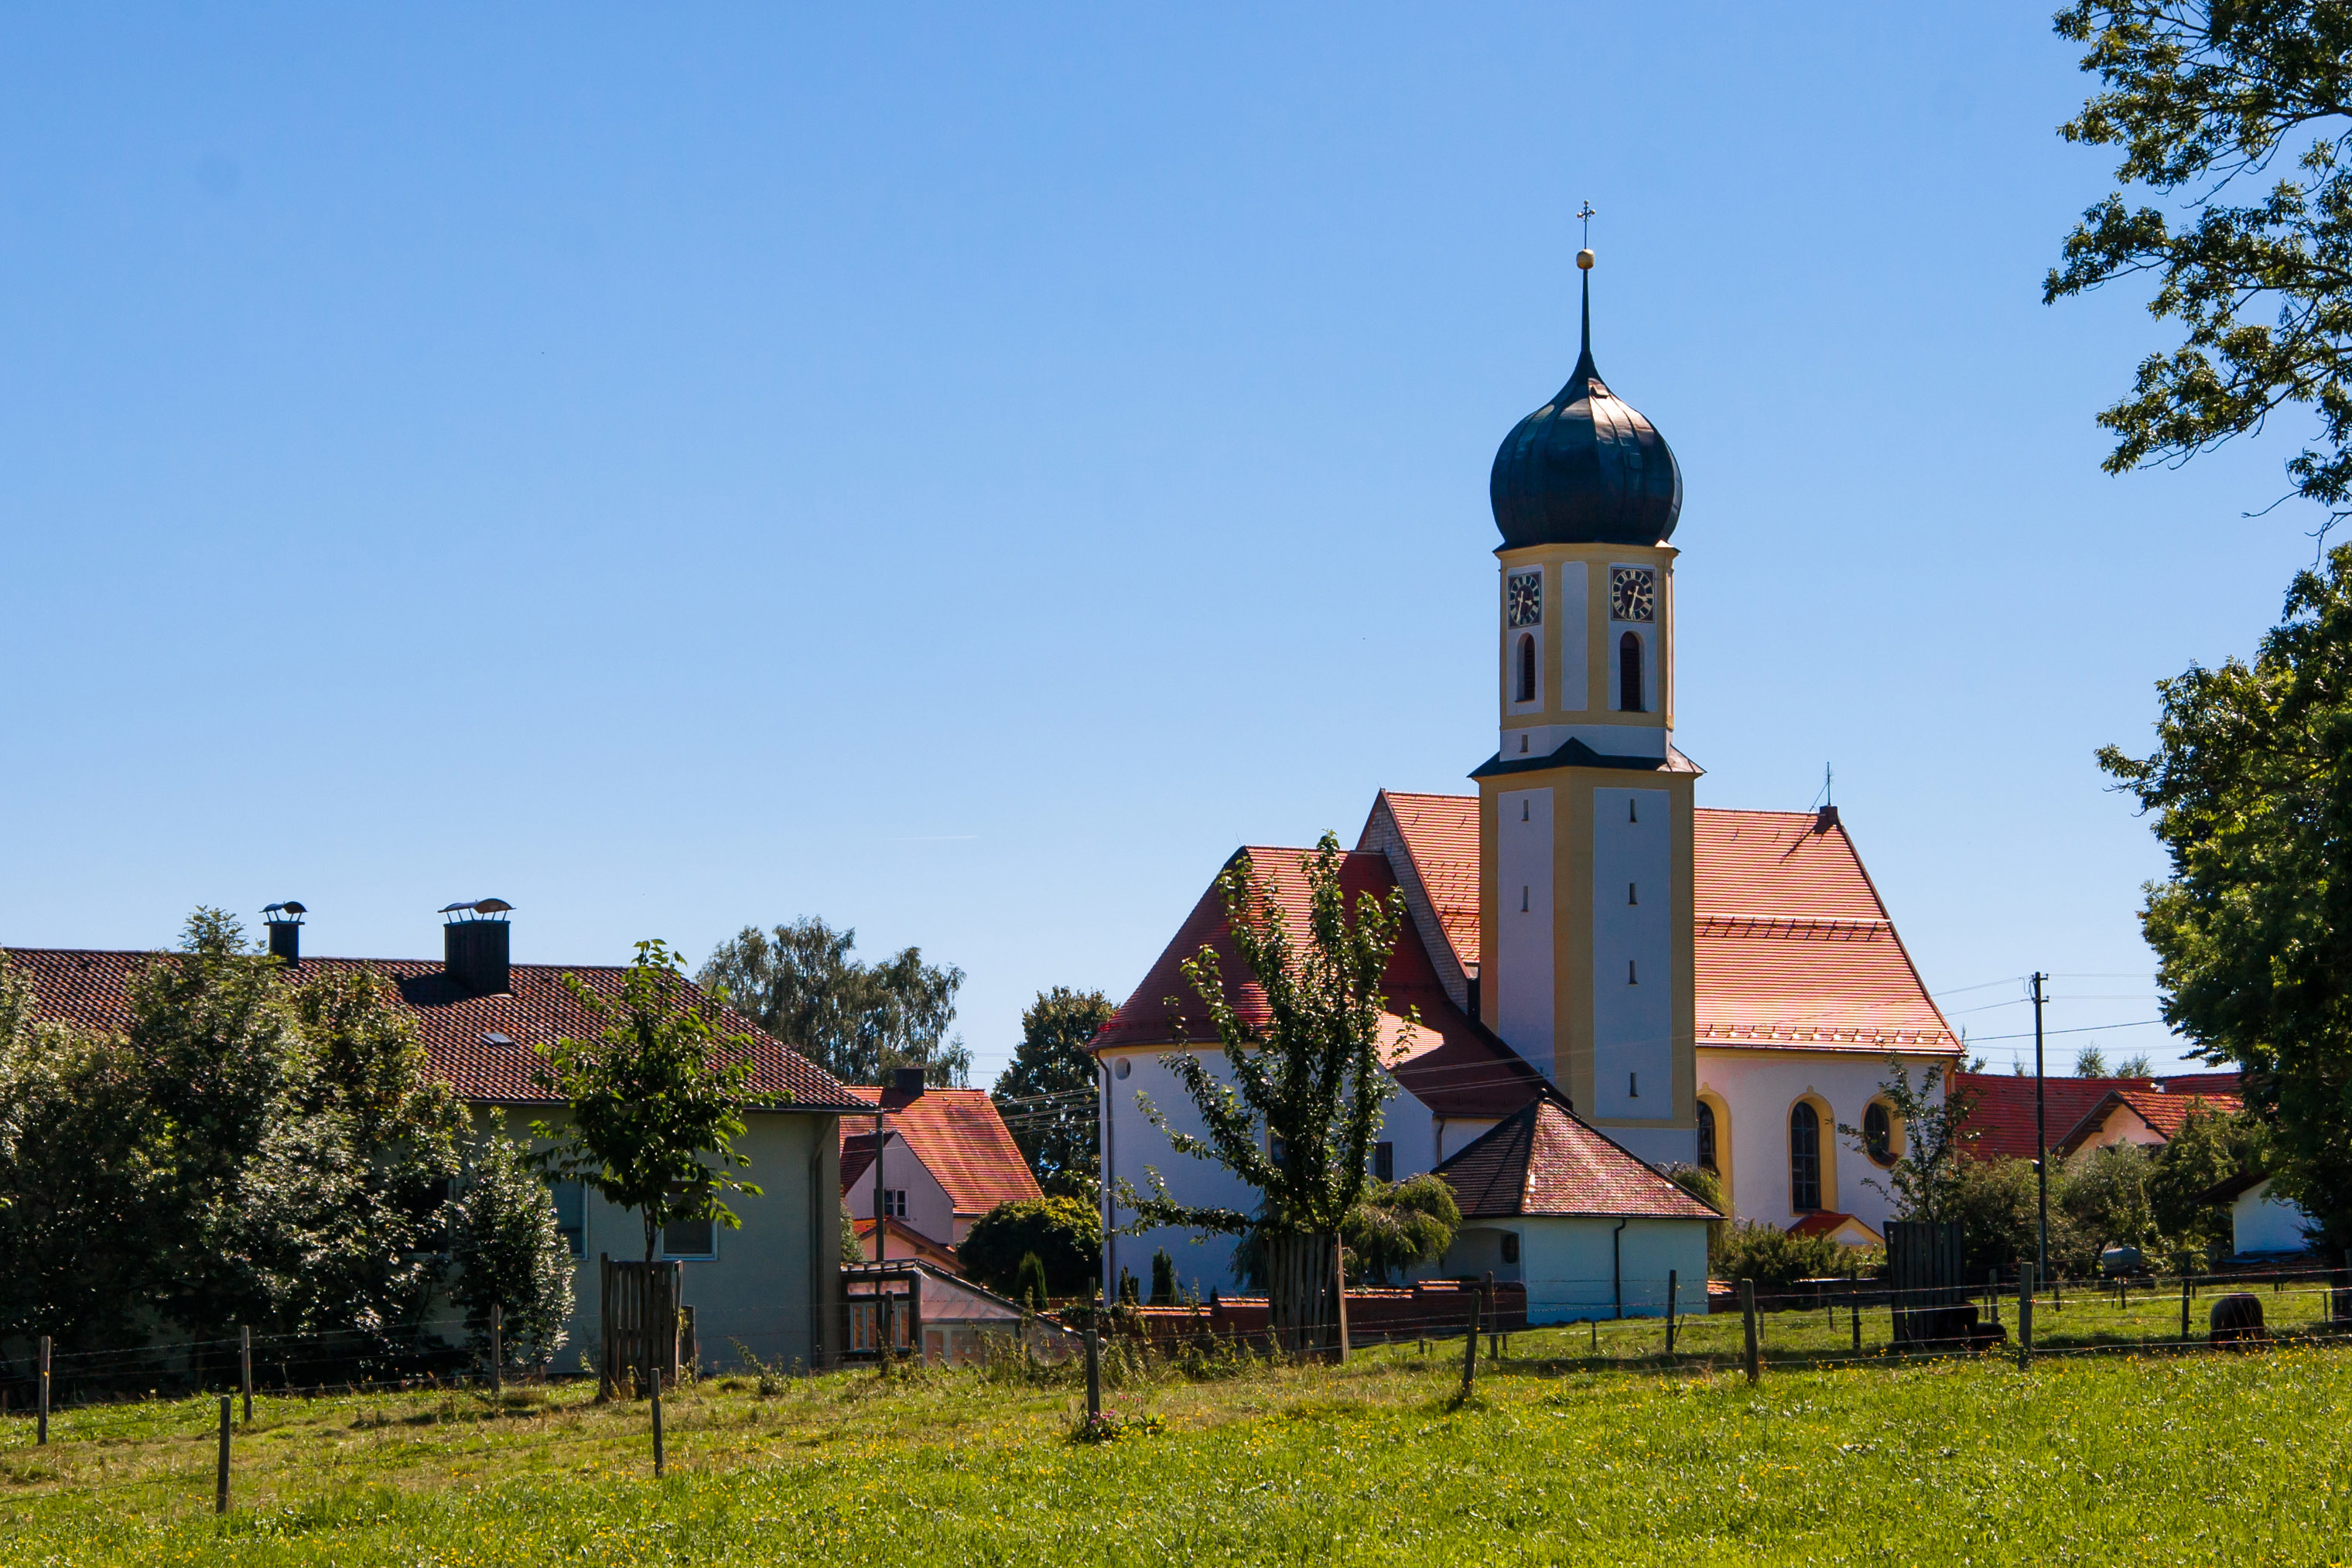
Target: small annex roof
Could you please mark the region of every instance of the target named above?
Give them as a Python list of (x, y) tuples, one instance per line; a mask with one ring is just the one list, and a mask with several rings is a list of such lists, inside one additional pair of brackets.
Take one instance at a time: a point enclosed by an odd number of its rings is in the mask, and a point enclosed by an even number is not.
[[(847, 1085), (847, 1092), (869, 1110), (877, 1104), (886, 1113), (887, 1129), (894, 1140), (914, 1154), (947, 1194), (958, 1217), (975, 1218), (1003, 1202), (1038, 1199), (1044, 1195), (989, 1094), (982, 1090), (928, 1088), (914, 1096), (895, 1088)], [(842, 1182), (845, 1186), (861, 1176), (873, 1158), (873, 1133), (853, 1116), (843, 1120)]]
[[(536, 1080), (543, 1061), (534, 1048), (565, 1036), (583, 1037), (604, 1028), (604, 1021), (575, 996), (563, 978), (575, 976), (599, 997), (618, 998), (626, 972), (625, 967), (510, 965), (509, 991), (479, 995), (453, 981), (440, 961), (305, 956), (285, 973), (291, 985), (320, 974), (369, 970), (391, 983), (436, 1071), (463, 1098), (476, 1103), (542, 1105), (561, 1103)], [(131, 1027), (131, 979), (142, 965), (172, 959), (175, 954), (141, 951), (10, 948), (0, 954), (31, 986), (37, 1017), (89, 1030), (121, 1033)], [(753, 1091), (780, 1097), (779, 1110), (833, 1111), (856, 1103), (844, 1084), (740, 1014), (722, 1009), (723, 1028), (752, 1040)]]
[(1864, 1246), (1885, 1246), (1884, 1235), (1853, 1215), (1830, 1211), (1817, 1211), (1804, 1215), (1788, 1228), (1788, 1234), (1805, 1237), (1821, 1236), (1836, 1237), (1848, 1232), (1857, 1235)]
[[(1381, 982), (1388, 1007), (1382, 1028), (1383, 1040), (1402, 1040), (1388, 1067), (1400, 1084), (1436, 1114), (1475, 1120), (1504, 1116), (1524, 1105), (1542, 1088), (1540, 1074), (1447, 998), (1416, 929), (1401, 932)], [(1203, 1009), (1181, 967), (1205, 946), (1213, 952), (1236, 1011), (1253, 1027), (1263, 1027), (1272, 1018), (1264, 993), (1233, 945), (1222, 891), (1213, 883), (1129, 999), (1089, 1043), (1094, 1051), (1217, 1043)], [(1308, 881), (1302, 865), (1314, 851), (1258, 845), (1239, 850), (1226, 863), (1247, 854), (1256, 876), (1269, 883), (1292, 933), (1304, 936), (1308, 912)], [(1385, 897), (1398, 884), (1385, 855), (1349, 852), (1341, 857), (1342, 893), (1351, 908), (1360, 896)]]
[(1558, 1093), (1549, 1090), (1436, 1166), (1435, 1174), (1454, 1187), (1465, 1218), (1540, 1216), (1720, 1220), (1724, 1216), (1579, 1118)]
[(2175, 1092), (2160, 1088), (2115, 1085), (2053, 1147), (2063, 1156), (2071, 1156), (2095, 1136), (2119, 1109), (2140, 1122), (2161, 1141), (2169, 1141), (2199, 1109), (2227, 1115), (2242, 1108), (2242, 1101), (2235, 1094), (2215, 1092)]
[[(2011, 1073), (1955, 1073), (1948, 1080), (1948, 1094), (1971, 1096), (1961, 1150), (1971, 1158), (2032, 1160), (2035, 1153), (2035, 1079)], [(2200, 1095), (2210, 1103), (2241, 1101), (2239, 1073), (2227, 1071), (2135, 1079), (2097, 1079), (2044, 1076), (2044, 1121), (2053, 1150), (2115, 1090), (2149, 1091), (2182, 1103)]]
[[(1864, 1052), (1958, 1055), (1961, 1042), (1929, 997), (1836, 812), (1759, 811), (1701, 808), (1694, 812), (1695, 982), (1697, 1044)], [(1478, 798), (1385, 793), (1375, 803), (1389, 802), (1404, 850), (1463, 970), (1475, 976), (1480, 964)]]
[[(887, 1219), (886, 1235), (890, 1255), (880, 1261), (894, 1264), (919, 1260), (955, 1274), (961, 1270), (953, 1247), (928, 1238), (899, 1218), (890, 1218)], [(871, 1216), (853, 1218), (853, 1229), (867, 1262), (876, 1261), (874, 1237), (877, 1222)]]

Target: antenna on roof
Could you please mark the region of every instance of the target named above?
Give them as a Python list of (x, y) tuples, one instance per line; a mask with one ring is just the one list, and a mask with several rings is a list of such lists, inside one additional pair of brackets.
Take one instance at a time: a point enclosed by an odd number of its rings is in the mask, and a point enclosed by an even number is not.
[(1840, 824), (1838, 811), (1832, 798), (1833, 772), (1829, 763), (1824, 764), (1824, 783), (1812, 806), (1817, 814), (1815, 831), (1824, 831), (1830, 827)]

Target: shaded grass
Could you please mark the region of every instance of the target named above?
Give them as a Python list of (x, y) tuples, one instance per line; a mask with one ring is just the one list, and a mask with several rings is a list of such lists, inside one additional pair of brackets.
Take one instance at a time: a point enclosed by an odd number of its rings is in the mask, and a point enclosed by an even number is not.
[[(846, 1374), (794, 1384), (771, 1398), (731, 1378), (703, 1382), (667, 1402), (671, 1478), (652, 1482), (643, 1406), (596, 1406), (584, 1387), (489, 1399), (437, 1393), (257, 1401), (257, 1424), (236, 1439), (236, 1511), (224, 1522), (210, 1514), (215, 1405), (207, 1398), (68, 1411), (43, 1451), (21, 1419), (0, 1427), (0, 1552), (9, 1563), (659, 1563), (919, 1560), (981, 1563), (2330, 1563), (2352, 1542), (2352, 1349), (2308, 1344), (2257, 1354), (2060, 1361), (2023, 1374), (1990, 1359), (1776, 1371), (1753, 1389), (1736, 1377), (1520, 1358), (1483, 1373), (1476, 1400), (1454, 1409), (1455, 1353), (1376, 1352), (1344, 1368), (1276, 1369), (1217, 1385), (1163, 1383), (1118, 1395), (1115, 1406), (1158, 1415), (1167, 1429), (1093, 1446), (1071, 1443), (1076, 1389), (989, 1383), (975, 1373)], [(1545, 1346), (1515, 1335), (1514, 1354)]]

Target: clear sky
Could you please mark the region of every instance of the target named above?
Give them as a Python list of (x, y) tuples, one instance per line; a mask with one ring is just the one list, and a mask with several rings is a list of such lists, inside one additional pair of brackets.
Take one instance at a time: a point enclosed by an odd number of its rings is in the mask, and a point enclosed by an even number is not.
[[(2105, 477), (2095, 415), (2164, 336), (2127, 291), (2048, 309), (2038, 289), (2071, 216), (2108, 188), (2109, 158), (2053, 135), (2085, 88), (2040, 4), (1935, 6), (724, 7), (10, 7), (0, 13), (0, 944), (163, 946), (192, 905), (306, 902), (313, 952), (430, 956), (441, 904), (494, 894), (514, 903), (519, 959), (614, 963), (656, 934), (699, 956), (739, 926), (820, 913), (875, 956), (909, 943), (969, 972), (959, 1025), (990, 1080), (1039, 987), (1131, 988), (1234, 846), (1356, 834), (1377, 787), (1454, 791), (1494, 747), (1492, 453), (1574, 361), (1576, 206), (1593, 204), (1598, 362), (1682, 461), (1678, 743), (1706, 768), (1702, 805), (1805, 809), (1834, 764), (1837, 802), (1930, 986), (1979, 1039), (2029, 1028), (2012, 976), (2056, 971), (2054, 1029), (2155, 1017), (2136, 909), (2158, 849), (2091, 762), (2100, 742), (2146, 746), (2157, 677), (2251, 649), (2313, 545), (2293, 507), (2265, 516), (2294, 429), (2176, 472)], [(2171, 1046), (2146, 1027), (2058, 1037), (2121, 1053)]]

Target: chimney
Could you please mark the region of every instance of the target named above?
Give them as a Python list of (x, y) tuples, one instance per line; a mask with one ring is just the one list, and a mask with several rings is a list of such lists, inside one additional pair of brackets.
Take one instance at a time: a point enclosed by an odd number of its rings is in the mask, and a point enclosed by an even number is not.
[(445, 970), (458, 988), (471, 995), (499, 994), (509, 991), (509, 925), (506, 917), (513, 906), (500, 899), (488, 898), (468, 903), (451, 904), (440, 911), (445, 916)]
[(1823, 833), (1832, 828), (1840, 825), (1839, 809), (1832, 804), (1825, 804), (1819, 809), (1814, 831), (1818, 833)]
[(893, 1092), (910, 1100), (920, 1096), (925, 1091), (925, 1069), (902, 1067), (892, 1070), (890, 1088)]
[(263, 913), (268, 936), (269, 953), (289, 967), (298, 966), (300, 960), (299, 941), (301, 916), (308, 911), (299, 902), (285, 901), (266, 905)]

